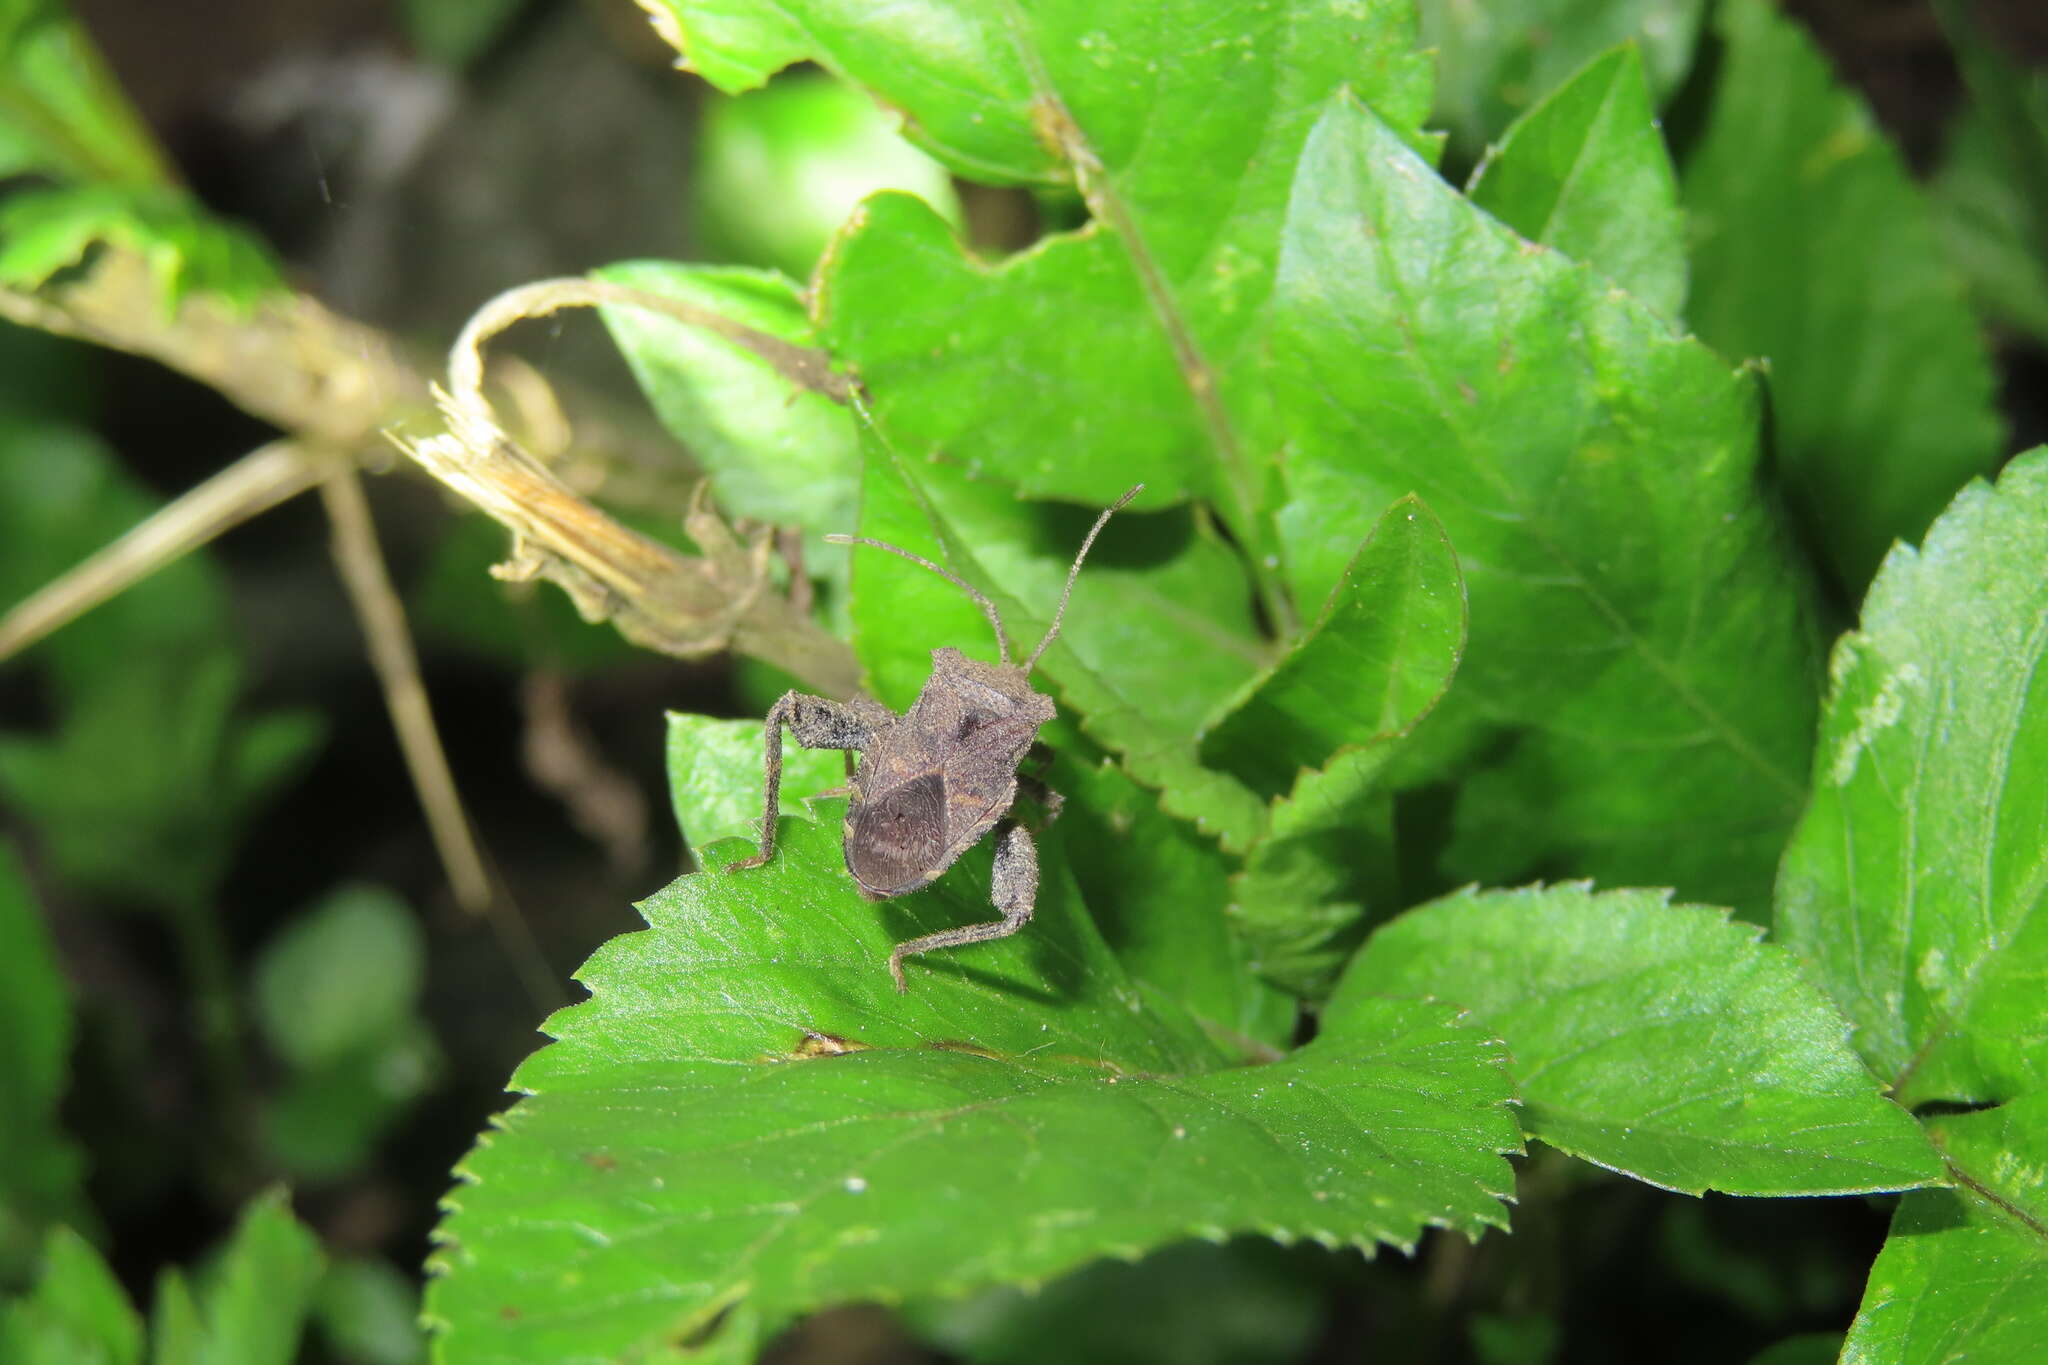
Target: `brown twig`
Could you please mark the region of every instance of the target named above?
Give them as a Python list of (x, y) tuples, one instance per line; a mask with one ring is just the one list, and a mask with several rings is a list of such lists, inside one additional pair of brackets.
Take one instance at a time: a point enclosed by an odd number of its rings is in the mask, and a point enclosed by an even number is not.
[(278, 441), (264, 445), (146, 518), (125, 534), (0, 617), (0, 660), (6, 659), (167, 564), (200, 547), (227, 530), (312, 487), (324, 474), (320, 466), (294, 441)]

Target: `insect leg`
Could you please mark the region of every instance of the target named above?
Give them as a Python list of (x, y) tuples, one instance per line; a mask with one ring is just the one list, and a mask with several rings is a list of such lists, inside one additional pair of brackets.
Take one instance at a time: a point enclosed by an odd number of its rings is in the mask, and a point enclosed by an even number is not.
[(998, 826), (992, 875), (992, 901), (1003, 916), (1002, 920), (939, 931), (896, 945), (887, 963), (899, 994), (908, 992), (902, 962), (906, 956), (1009, 937), (1023, 928), (1033, 915), (1039, 878), (1036, 845), (1030, 833), (1022, 824), (1006, 821)]
[(774, 853), (782, 765), (781, 730), (786, 725), (797, 742), (804, 748), (857, 750), (865, 748), (876, 732), (895, 717), (878, 703), (862, 699), (843, 703), (790, 690), (770, 708), (765, 720), (765, 801), (758, 854), (727, 865), (728, 873), (764, 865)]
[(1019, 795), (1036, 804), (1041, 811), (1041, 818), (1035, 822), (1035, 827), (1041, 829), (1049, 825), (1059, 817), (1064, 805), (1064, 795), (1052, 788), (1038, 777), (1020, 773), (1017, 779)]

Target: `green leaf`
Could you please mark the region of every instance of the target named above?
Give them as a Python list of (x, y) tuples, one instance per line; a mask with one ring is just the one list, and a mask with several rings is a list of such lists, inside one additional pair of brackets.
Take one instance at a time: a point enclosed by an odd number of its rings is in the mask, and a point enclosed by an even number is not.
[[(155, 510), (158, 504), (120, 466), (109, 449), (85, 431), (59, 423), (0, 417), (0, 541), (8, 550), (0, 559), (0, 601), (16, 604), (100, 550)], [(222, 638), (229, 627), (226, 584), (207, 556), (194, 554), (167, 565), (39, 643), (29, 657), (52, 665), (60, 693), (88, 686), (139, 659)]]
[(76, 687), (62, 701), (62, 723), (53, 738), (0, 736), (0, 792), (35, 821), (55, 870), (75, 886), (167, 910), (187, 911), (206, 903), (224, 874), (248, 810), (304, 763), (323, 729), (313, 714), (295, 711), (243, 721), (235, 714), (241, 669), (225, 644), (199, 648), (143, 654)]
[(483, 54), (518, 17), (524, 0), (400, 0), (397, 13), (414, 48), (435, 62), (456, 69), (464, 68)]
[[(0, 841), (0, 1113), (7, 1117), (0, 1125), (0, 1280), (15, 1282), (42, 1242), (45, 1223), (77, 1214), (82, 1161), (80, 1152), (64, 1136), (56, 1112), (63, 1094), (74, 1030), (70, 994), (55, 950), (12, 846)], [(15, 1358), (2, 1350), (0, 1359)]]
[(581, 674), (619, 666), (641, 655), (607, 623), (585, 621), (565, 592), (535, 590), (536, 584), (503, 582), (490, 576), (490, 568), (508, 557), (505, 529), (484, 516), (452, 517), (443, 528), (427, 565), (408, 593), (408, 617), (417, 632), (438, 642), (445, 641), (526, 670)]
[(282, 1192), (271, 1192), (251, 1202), (217, 1261), (200, 1277), (195, 1292), (177, 1270), (166, 1270), (160, 1279), (152, 1326), (152, 1365), (290, 1365), (295, 1360), (308, 1306), (324, 1269), (318, 1241), (293, 1218)]
[(2026, 1360), (2035, 1355), (2048, 1328), (2048, 1108), (2048, 1095), (2037, 1092), (1995, 1110), (1943, 1118), (1936, 1123), (1937, 1135), (1966, 1184), (1962, 1189), (1910, 1193), (1898, 1206), (1887, 1242), (1872, 1268), (1864, 1297), (1840, 1358), (1848, 1365), (1916, 1365), (1965, 1360)]
[(954, 1357), (984, 1365), (1032, 1365), (1053, 1360), (1065, 1365), (1131, 1365), (1135, 1362), (1170, 1362), (1174, 1365), (1246, 1365), (1310, 1359), (1328, 1310), (1317, 1272), (1327, 1254), (1317, 1247), (1279, 1247), (1263, 1240), (1241, 1239), (1219, 1246), (1201, 1242), (1176, 1243), (1135, 1262), (1099, 1261), (1034, 1293), (1007, 1287), (963, 1302), (917, 1313), (919, 1334)]
[(1455, 554), (1438, 520), (1419, 500), (1409, 496), (1387, 510), (1355, 554), (1325, 602), (1317, 622), (1284, 659), (1259, 678), (1201, 740), (1203, 762), (1234, 773), (1268, 796), (1286, 793), (1304, 771), (1324, 765), (1340, 750), (1388, 740), (1405, 732), (1446, 694), (1465, 643), (1467, 601)]
[(1667, 892), (1595, 891), (1580, 885), (1501, 892), (1461, 892), (1411, 912), (1378, 930), (1338, 987), (1332, 1009), (1372, 993), (1428, 996), (1461, 1002), (1505, 1040), (1514, 1058), (1524, 1131), (1568, 1153), (1660, 1186), (1694, 1194), (1710, 1189), (1746, 1195), (1840, 1194), (1905, 1189), (1942, 1180), (1941, 1164), (1910, 1116), (1886, 1100), (1847, 1044), (1845, 1023), (1782, 949), (1757, 941), (1761, 931), (1707, 907), (1670, 905)]
[[(2038, 343), (2048, 343), (2048, 226), (2002, 156), (1997, 132), (1980, 106), (1971, 105), (1959, 115), (1948, 137), (1942, 163), (1928, 189), (1937, 226), (1952, 266), (1968, 283), (1974, 305), (1982, 315), (2026, 333)], [(2048, 79), (2036, 83), (2040, 137), (2048, 142)]]
[(210, 215), (180, 192), (161, 188), (97, 184), (16, 193), (0, 204), (0, 282), (23, 290), (38, 287), (58, 272), (82, 263), (89, 249), (104, 242), (141, 255), (157, 279), (162, 309), (168, 314), (193, 293), (211, 294), (241, 312), (284, 286), (267, 248), (246, 230)]
[(734, 97), (712, 97), (703, 111), (697, 167), (691, 181), (699, 250), (714, 258), (774, 268), (796, 277), (808, 276), (837, 230), (866, 195), (887, 188), (916, 194), (956, 226), (962, 221), (958, 197), (945, 170), (903, 138), (895, 121), (862, 92), (819, 72), (788, 72), (761, 89)]
[(1131, 1254), (1189, 1236), (1252, 1230), (1342, 1244), (1411, 1243), (1426, 1223), (1467, 1232), (1496, 1223), (1514, 1135), (1494, 1044), (1442, 1005), (1360, 998), (1329, 1014), (1316, 1041), (1271, 1066), (1229, 1068), (1189, 1019), (1144, 1002), (1095, 933), (1053, 856), (1034, 923), (1021, 936), (913, 964), (911, 994), (898, 997), (881, 965), (891, 943), (911, 932), (987, 917), (985, 850), (920, 895), (878, 907), (862, 901), (842, 874), (835, 830), (795, 824), (773, 863), (753, 872), (685, 876), (643, 906), (651, 929), (613, 940), (579, 973), (593, 997), (549, 1021), (556, 1042), (523, 1065), (512, 1083), (527, 1094), (462, 1165), (427, 1301), (445, 1362), (629, 1358), (713, 1330), (720, 1309), (741, 1302), (772, 1323), (827, 1302), (963, 1292), (995, 1282), (1037, 1282), (1106, 1253)]
[(1833, 679), (1814, 761), (1814, 797), (1784, 859), (1779, 885), (1778, 930), (1855, 1024), (1858, 1050), (1909, 1106), (1933, 1099), (1976, 1102), (2010, 1098), (2048, 1083), (2048, 1017), (2040, 1010), (2048, 975), (2048, 864), (2048, 694), (2040, 687), (2048, 644), (2048, 583), (2040, 572), (2040, 547), (2048, 542), (2048, 449), (2036, 449), (2010, 464), (1995, 488), (1974, 484), (1935, 523), (1921, 549), (1894, 548), (1870, 589), (1858, 630), (1839, 641), (1832, 660)]
[(1843, 1334), (1839, 1331), (1802, 1334), (1782, 1339), (1750, 1358), (1749, 1365), (1836, 1365), (1843, 1343)]
[[(1262, 666), (1266, 654), (1255, 634), (1248, 588), (1235, 553), (1198, 519), (1183, 510), (1147, 517), (1120, 512), (1091, 554), (1057, 639), (1039, 669), (1093, 741), (1118, 754), (1131, 776), (1160, 792), (1163, 806), (1235, 850), (1248, 842), (1264, 819), (1258, 798), (1240, 782), (1198, 763), (1194, 736), (1204, 720)], [(1091, 509), (1021, 505), (1008, 490), (937, 465), (909, 466), (870, 435), (861, 532), (948, 566), (993, 599), (1019, 652), (1027, 655), (1046, 630), (1074, 555), (1096, 513)], [(910, 704), (930, 672), (929, 649), (950, 642), (986, 658), (988, 625), (961, 592), (924, 570), (873, 550), (858, 550), (854, 568), (856, 647), (876, 696), (899, 709)]]
[(1591, 265), (1666, 317), (1678, 318), (1685, 297), (1684, 221), (1678, 206), (1676, 176), (1657, 124), (1639, 48), (1629, 44), (1605, 52), (1520, 117), (1475, 171), (1467, 191), (1474, 202), (1528, 238)]
[(707, 5), (695, 0), (638, 0), (660, 36), (680, 53), (678, 65), (695, 72), (728, 94), (760, 87), (773, 74), (805, 58), (806, 40), (800, 23), (774, 7), (746, 2), (728, 6)]
[(1303, 773), (1290, 793), (1273, 801), (1265, 829), (1250, 846), (1230, 885), (1229, 918), (1247, 949), (1250, 967), (1257, 975), (1302, 998), (1321, 999), (1366, 933), (1373, 911), (1398, 905), (1392, 803), (1384, 774), (1397, 746), (1390, 741), (1341, 752), (1324, 768)]
[(1726, 53), (1706, 129), (1683, 169), (1682, 190), (1693, 228), (1691, 320), (1701, 338), (1731, 357), (1758, 356), (1768, 360), (1778, 458), (1795, 505), (1851, 592), (1866, 582), (1893, 539), (1916, 539), (1962, 483), (1993, 468), (2003, 444), (1989, 359), (1959, 285), (1943, 257), (1928, 207), (1861, 100), (1838, 86), (1814, 44), (1767, 0), (1729, 0), (1715, 20)]
[(91, 1244), (68, 1227), (52, 1226), (43, 1245), (43, 1269), (31, 1294), (0, 1306), (0, 1357), (13, 1365), (140, 1365), (143, 1347), (141, 1321), (115, 1278)]
[(780, 6), (802, 24), (817, 59), (906, 113), (915, 134), (954, 171), (970, 178), (1078, 187), (1093, 221), (998, 264), (974, 259), (933, 211), (906, 196), (882, 194), (866, 203), (820, 267), (814, 312), (831, 349), (859, 367), (881, 426), (910, 460), (936, 452), (1032, 496), (1104, 505), (1134, 481), (1148, 484), (1144, 507), (1196, 497), (1212, 501), (1265, 581), (1271, 538), (1264, 501), (1267, 393), (1260, 340), (1293, 165), (1317, 111), (1335, 89), (1351, 87), (1417, 142), (1428, 88), (1427, 59), (1413, 48), (1413, 10), (1402, 0), (1349, 3), (1185, 0), (1109, 7), (1083, 0), (1009, 7), (924, 0), (897, 7)]
[(1757, 399), (1752, 382), (1584, 267), (1529, 245), (1461, 198), (1366, 108), (1341, 97), (1328, 108), (1301, 161), (1276, 288), (1273, 389), (1291, 425), (1280, 526), (1297, 600), (1316, 600), (1340, 577), (1356, 512), (1414, 492), (1439, 514), (1461, 559), (1470, 603), (1470, 639), (1455, 688), (1417, 730), (1401, 766), (1406, 784), (1461, 774), (1442, 876), (1497, 881), (1543, 872), (1591, 873), (1618, 882), (1677, 882), (1686, 895), (1760, 908), (1783, 836), (1798, 811), (1811, 724), (1814, 657), (1803, 607), (1804, 587), (1755, 488)]
[(1108, 758), (1097, 758), (1085, 743), (1086, 756), (1063, 748), (1049, 780), (1067, 802), (1059, 823), (1060, 847), (1106, 941), (1130, 976), (1189, 1010), (1227, 1046), (1242, 1051), (1287, 1044), (1293, 1038), (1297, 1011), (1293, 1001), (1253, 978), (1248, 953), (1225, 917), (1231, 863), (1213, 841), (1164, 811), (1156, 798)]
[(313, 1317), (334, 1356), (350, 1365), (418, 1365), (426, 1359), (425, 1337), (418, 1323), (419, 1290), (414, 1279), (382, 1259), (353, 1258), (331, 1262), (321, 1281), (314, 1300)]
[(1431, 124), (1451, 130), (1457, 160), (1468, 165), (1486, 143), (1501, 136), (1510, 122), (1561, 86), (1595, 56), (1627, 41), (1640, 49), (1647, 79), (1660, 102), (1674, 91), (1692, 67), (1705, 0), (1519, 0), (1513, 5), (1474, 4), (1459, 0), (1420, 0), (1422, 42), (1437, 53), (1438, 86)]
[(425, 963), (424, 938), (411, 910), (394, 894), (378, 886), (352, 886), (336, 890), (288, 925), (262, 950), (253, 969), (257, 1018), (271, 1046), (293, 1067), (312, 1068), (333, 1062), (350, 1052), (393, 1035), (413, 1018)]
[(83, 28), (60, 0), (6, 0), (0, 7), (0, 176), (43, 174), (71, 181), (106, 181), (131, 185), (164, 185), (172, 179), (164, 158)]
[[(724, 720), (686, 713), (668, 712), (666, 759), (670, 794), (676, 820), (685, 842), (693, 852), (735, 835), (753, 841), (759, 837), (765, 790), (763, 723), (755, 720)], [(845, 784), (844, 758), (838, 751), (802, 749), (785, 733), (782, 747), (784, 764), (778, 811), (783, 816), (816, 821), (811, 796)]]

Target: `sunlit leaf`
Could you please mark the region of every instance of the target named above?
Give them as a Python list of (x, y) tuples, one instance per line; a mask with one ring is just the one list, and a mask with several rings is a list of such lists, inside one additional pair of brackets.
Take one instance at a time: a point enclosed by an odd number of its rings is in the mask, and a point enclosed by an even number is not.
[(1814, 763), (1814, 798), (1787, 853), (1779, 884), (1778, 929), (1856, 1025), (1856, 1047), (1906, 1102), (2006, 1100), (2048, 1082), (2048, 880), (2048, 694), (2040, 687), (2048, 644), (2048, 579), (2039, 572), (2048, 535), (2048, 450), (2035, 450), (2010, 464), (1996, 487), (1973, 485), (1937, 520), (1920, 549), (1894, 548), (1870, 589), (1857, 631), (1839, 641), (1832, 660), (1833, 681)]
[(463, 1165), (427, 1305), (446, 1362), (621, 1358), (715, 1332), (719, 1310), (742, 1301), (773, 1321), (821, 1304), (1043, 1280), (1105, 1253), (1129, 1254), (1189, 1236), (1256, 1230), (1341, 1244), (1410, 1243), (1427, 1223), (1471, 1232), (1498, 1221), (1514, 1134), (1495, 1045), (1444, 1005), (1361, 999), (1329, 1012), (1314, 1043), (1271, 1065), (1232, 1068), (1188, 1017), (1148, 1004), (1116, 965), (1053, 859), (1028, 930), (993, 944), (912, 960), (910, 995), (898, 996), (881, 965), (891, 943), (908, 934), (986, 916), (987, 855), (975, 854), (928, 892), (879, 907), (863, 901), (844, 878), (833, 829), (790, 824), (775, 860), (759, 870), (686, 876), (645, 904), (650, 929), (612, 941), (580, 973), (593, 997), (549, 1022), (556, 1041), (514, 1078), (524, 1098)]
[(1847, 1044), (1845, 1022), (1782, 949), (1758, 941), (1761, 931), (1711, 908), (1670, 904), (1665, 893), (1562, 886), (1506, 892), (1460, 892), (1380, 927), (1340, 984), (1332, 1008), (1369, 993), (1429, 996), (1463, 1003), (1510, 1047), (1526, 1133), (1572, 1154), (1655, 1184), (1697, 1195), (1707, 1189), (1750, 1195), (1831, 1194), (1906, 1189), (1943, 1179), (1936, 1155), (1906, 1111), (1888, 1102)]

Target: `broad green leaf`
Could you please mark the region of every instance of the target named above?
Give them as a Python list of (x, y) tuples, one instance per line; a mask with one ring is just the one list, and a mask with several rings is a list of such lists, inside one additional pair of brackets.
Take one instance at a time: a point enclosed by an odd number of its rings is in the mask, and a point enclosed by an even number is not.
[(1593, 890), (1576, 885), (1503, 892), (1460, 891), (1379, 928), (1338, 987), (1332, 1008), (1372, 993), (1427, 996), (1460, 1002), (1505, 1040), (1513, 1057), (1525, 1132), (1563, 1151), (1654, 1184), (1697, 1195), (1707, 1189), (1747, 1195), (1835, 1194), (1907, 1189), (1943, 1179), (1938, 1159), (1910, 1115), (1888, 1102), (1847, 1044), (1845, 1022), (1782, 949), (1757, 941), (1761, 931), (1707, 907), (1670, 904), (1667, 892)]
[(323, 1258), (317, 1239), (295, 1220), (281, 1191), (252, 1200), (218, 1259), (190, 1284), (178, 1270), (166, 1270), (159, 1279), (151, 1329), (153, 1365), (293, 1365), (310, 1301), (323, 1273)]
[(1959, 1361), (2023, 1361), (2035, 1356), (2048, 1329), (2048, 1107), (2048, 1094), (2037, 1092), (1997, 1109), (1939, 1119), (1936, 1134), (1966, 1187), (1909, 1194), (1898, 1207), (1886, 1245), (1873, 1265), (1862, 1303), (1840, 1356), (1845, 1365), (1917, 1365)]
[(0, 1358), (12, 1365), (140, 1365), (143, 1347), (141, 1321), (111, 1271), (89, 1242), (66, 1226), (52, 1226), (44, 1241), (41, 1274), (30, 1294), (11, 1302), (0, 1302)]
[(1261, 676), (1201, 740), (1203, 762), (1235, 773), (1268, 797), (1285, 794), (1304, 771), (1324, 765), (1341, 749), (1382, 742), (1405, 732), (1445, 694), (1465, 643), (1466, 601), (1455, 553), (1436, 517), (1418, 500), (1409, 496), (1386, 511), (1345, 568), (1313, 627), (1278, 664)]
[(2040, 687), (2048, 644), (2048, 580), (2039, 572), (2048, 535), (2048, 449), (2036, 449), (2009, 465), (1996, 487), (1972, 484), (1936, 522), (1921, 548), (1895, 547), (1865, 599), (1859, 629), (1836, 644), (1832, 682), (1814, 762), (1814, 796), (1783, 862), (1778, 893), (1778, 930), (1856, 1026), (1856, 1047), (1905, 1103), (2000, 1100), (2041, 1088), (2048, 1077), (2048, 861), (2048, 694)]
[[(764, 728), (761, 721), (716, 719), (688, 713), (668, 712), (666, 757), (671, 803), (685, 843), (693, 852), (728, 837), (758, 840), (765, 792)], [(845, 759), (838, 751), (802, 749), (785, 731), (782, 747), (783, 769), (778, 806), (781, 816), (817, 820), (811, 799), (817, 793), (845, 785)]]
[(164, 185), (172, 178), (161, 152), (107, 68), (89, 36), (60, 0), (5, 0), (0, 5), (0, 176), (41, 174), (72, 181), (104, 181), (130, 185)]
[(259, 240), (234, 224), (213, 217), (178, 190), (95, 184), (15, 193), (0, 204), (0, 283), (23, 289), (34, 289), (58, 272), (82, 263), (91, 247), (105, 242), (133, 252), (146, 260), (157, 280), (162, 307), (167, 313), (192, 293), (216, 295), (230, 306), (242, 310), (283, 287), (275, 263)]
[(1752, 381), (1588, 270), (1521, 240), (1453, 191), (1368, 109), (1340, 97), (1320, 122), (1300, 166), (1274, 300), (1275, 401), (1291, 424), (1280, 525), (1297, 600), (1318, 600), (1340, 576), (1355, 510), (1416, 493), (1441, 517), (1464, 570), (1471, 634), (1454, 689), (1415, 732), (1403, 780), (1439, 780), (1463, 770), (1441, 872), (1448, 879), (1503, 880), (1539, 872), (1594, 874), (1618, 882), (1675, 882), (1689, 896), (1760, 908), (1783, 836), (1804, 797), (1803, 756), (1810, 741), (1814, 663), (1799, 578), (1756, 488), (1757, 399)]
[(248, 719), (236, 714), (241, 674), (234, 654), (222, 643), (142, 654), (88, 681), (80, 679), (61, 701), (62, 721), (53, 737), (0, 736), (0, 794), (35, 821), (54, 869), (71, 884), (164, 910), (191, 911), (205, 904), (224, 875), (248, 811), (303, 763), (322, 734), (317, 716), (306, 712), (275, 713)]
[(1188, 1018), (1145, 1002), (1104, 946), (1053, 858), (1032, 926), (1008, 940), (912, 962), (910, 995), (895, 994), (881, 961), (906, 934), (986, 917), (987, 856), (978, 851), (928, 892), (880, 907), (862, 901), (842, 874), (835, 830), (795, 823), (773, 863), (754, 871), (685, 876), (642, 906), (651, 928), (611, 941), (580, 972), (593, 997), (549, 1021), (556, 1042), (526, 1062), (512, 1083), (526, 1095), (462, 1165), (427, 1301), (441, 1361), (624, 1360), (694, 1338), (737, 1302), (772, 1322), (833, 1301), (962, 1293), (994, 1283), (1041, 1281), (1108, 1252), (1129, 1255), (1185, 1237), (1252, 1230), (1337, 1244), (1411, 1243), (1426, 1223), (1467, 1232), (1496, 1223), (1514, 1137), (1496, 1045), (1444, 1005), (1359, 998), (1327, 1015), (1316, 1041), (1272, 1065), (1231, 1068)]
[(73, 1032), (70, 995), (57, 955), (12, 846), (0, 841), (0, 1114), (6, 1117), (0, 1124), (0, 1277), (12, 1282), (42, 1243), (45, 1223), (76, 1214), (82, 1158), (59, 1126), (57, 1108), (64, 1091)]
[[(1266, 653), (1254, 633), (1250, 596), (1237, 555), (1197, 518), (1184, 510), (1147, 517), (1123, 512), (1107, 526), (1076, 586), (1060, 636), (1044, 655), (1037, 675), (1094, 741), (1119, 755), (1130, 775), (1161, 793), (1162, 806), (1235, 850), (1247, 843), (1264, 819), (1257, 796), (1235, 779), (1199, 764), (1194, 735), (1204, 720), (1263, 665)], [(1022, 504), (1007, 490), (936, 464), (911, 468), (871, 436), (862, 504), (862, 535), (890, 542), (951, 568), (995, 601), (1020, 660), (1040, 641), (1095, 510)], [(987, 659), (989, 626), (963, 593), (922, 569), (873, 549), (858, 549), (854, 567), (856, 648), (876, 695), (899, 709), (911, 704), (930, 671), (929, 649), (949, 643)]]
[(1316, 112), (1334, 90), (1350, 87), (1418, 142), (1429, 80), (1406, 0), (1190, 0), (1111, 6), (1080, 0), (1012, 7), (975, 0), (926, 0), (905, 6), (788, 5), (822, 62), (906, 113), (914, 133), (952, 169), (971, 178), (1076, 185), (1093, 221), (998, 264), (974, 259), (932, 210), (901, 194), (870, 199), (828, 255), (817, 279), (814, 311), (829, 346), (860, 369), (882, 427), (910, 460), (936, 453), (1034, 496), (1103, 505), (1134, 481), (1148, 484), (1145, 507), (1196, 497), (1209, 500), (1249, 553), (1270, 602), (1279, 596), (1265, 564), (1272, 542), (1264, 499), (1269, 441), (1261, 334), (1293, 166)]
[(889, 187), (917, 195), (957, 225), (962, 220), (958, 197), (945, 170), (903, 138), (894, 119), (862, 92), (817, 71), (785, 73), (758, 91), (708, 100), (702, 116), (698, 160), (691, 182), (699, 251), (712, 258), (774, 268), (796, 277), (808, 276), (836, 232), (866, 195)]
[(1692, 301), (1687, 315), (1700, 337), (1732, 359), (1761, 357), (1768, 361), (1776, 451), (1792, 500), (1845, 585), (1860, 589), (1894, 539), (1916, 539), (1962, 483), (1993, 468), (2004, 443), (1988, 356), (1958, 282), (1943, 257), (1927, 205), (1861, 100), (1838, 86), (1814, 44), (1768, 0), (1728, 0), (1714, 21), (1725, 52), (1706, 129), (1683, 169), (1681, 194), (1692, 221)]
[(1593, 267), (1669, 318), (1679, 317), (1685, 294), (1684, 222), (1678, 206), (1676, 177), (1656, 120), (1639, 48), (1631, 44), (1607, 51), (1521, 116), (1475, 170), (1467, 191), (1474, 202), (1528, 238)]
[(761, 87), (771, 75), (807, 56), (806, 39), (800, 24), (774, 7), (744, 1), (736, 6), (705, 5), (695, 0), (636, 0), (650, 19), (657, 33), (680, 54), (677, 65), (695, 72), (728, 94)]
[(1645, 72), (1659, 103), (1677, 88), (1692, 66), (1705, 0), (1518, 0), (1511, 4), (1472, 3), (1468, 0), (1420, 0), (1422, 42), (1437, 54), (1438, 82), (1432, 124), (1450, 129), (1457, 160), (1467, 165), (1517, 117), (1562, 85), (1589, 60), (1625, 41), (1640, 49)]
[(391, 1036), (412, 1019), (424, 970), (424, 939), (412, 911), (390, 891), (371, 885), (337, 889), (285, 927), (263, 950), (254, 964), (256, 1016), (273, 1048), (291, 1065), (309, 1069), (336, 1061), (348, 1053)]
[(1326, 995), (1339, 970), (1365, 936), (1373, 912), (1397, 905), (1392, 801), (1384, 775), (1397, 746), (1390, 740), (1340, 752), (1324, 768), (1302, 773), (1291, 792), (1273, 801), (1264, 830), (1247, 850), (1241, 867), (1231, 878), (1228, 916), (1247, 949), (1251, 971), (1297, 996), (1314, 1000)]

